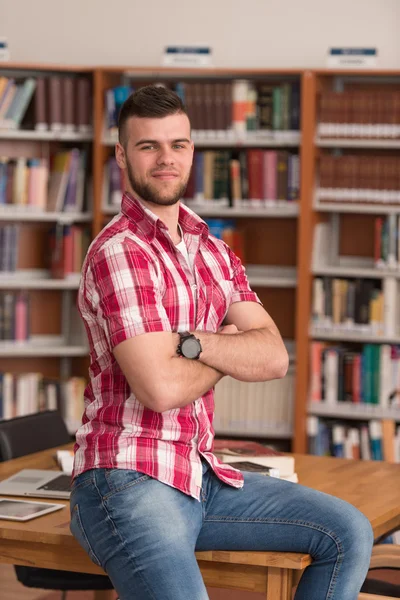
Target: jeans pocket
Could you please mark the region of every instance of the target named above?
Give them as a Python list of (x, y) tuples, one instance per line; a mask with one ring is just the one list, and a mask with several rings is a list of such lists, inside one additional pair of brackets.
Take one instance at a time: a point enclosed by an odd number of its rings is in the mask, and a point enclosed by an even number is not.
[(74, 537), (79, 543), (85, 551), (89, 556), (93, 563), (100, 567), (102, 566), (100, 561), (93, 550), (91, 545), (89, 541), (82, 523), (79, 510), (79, 505), (75, 504), (73, 508), (71, 513), (70, 530)]
[(109, 492), (102, 498), (105, 500), (115, 494), (133, 486), (141, 483), (152, 478), (150, 476), (135, 470), (113, 468), (113, 469), (104, 469), (105, 478), (106, 479)]

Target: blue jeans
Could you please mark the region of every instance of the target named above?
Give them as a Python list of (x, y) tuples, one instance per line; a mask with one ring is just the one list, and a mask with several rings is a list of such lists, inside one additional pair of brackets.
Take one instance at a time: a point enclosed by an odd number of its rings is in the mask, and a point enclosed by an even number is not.
[(204, 460), (201, 502), (138, 471), (115, 469), (93, 469), (82, 474), (74, 480), (71, 498), (71, 531), (95, 564), (102, 566), (110, 578), (121, 600), (207, 600), (208, 596), (195, 557), (195, 550), (287, 551), (309, 553), (314, 562), (305, 570), (295, 596), (296, 600), (355, 600), (367, 573), (373, 541), (372, 527), (366, 517), (353, 506), (339, 499), (297, 484), (253, 473), (244, 473), (244, 488), (238, 490), (220, 482)]

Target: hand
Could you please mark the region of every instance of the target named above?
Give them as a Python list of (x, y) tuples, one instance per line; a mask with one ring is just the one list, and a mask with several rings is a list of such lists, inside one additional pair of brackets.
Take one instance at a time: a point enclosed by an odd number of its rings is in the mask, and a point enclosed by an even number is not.
[(230, 335), (234, 334), (241, 333), (234, 324), (230, 324), (222, 327), (218, 330), (218, 333), (222, 334), (226, 334)]

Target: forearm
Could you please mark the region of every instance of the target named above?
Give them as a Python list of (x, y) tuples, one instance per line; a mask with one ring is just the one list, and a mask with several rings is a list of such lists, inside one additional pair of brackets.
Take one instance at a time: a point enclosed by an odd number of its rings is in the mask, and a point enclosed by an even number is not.
[(286, 373), (288, 365), (288, 357), (286, 349), (278, 332), (265, 327), (258, 329), (253, 329), (231, 335), (216, 333), (216, 334), (197, 331), (193, 333), (200, 339), (202, 350), (199, 359), (202, 363), (236, 379), (249, 382), (262, 381), (283, 377)]

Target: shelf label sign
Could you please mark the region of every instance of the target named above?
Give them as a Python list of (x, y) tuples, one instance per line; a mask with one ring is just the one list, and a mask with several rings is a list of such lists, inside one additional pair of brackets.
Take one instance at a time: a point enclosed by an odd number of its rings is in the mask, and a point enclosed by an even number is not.
[(164, 50), (162, 62), (164, 66), (189, 67), (207, 67), (212, 66), (212, 51), (210, 47), (206, 46), (167, 46)]
[(340, 67), (345, 68), (369, 68), (377, 66), (377, 55), (378, 53), (376, 48), (357, 48), (347, 47), (343, 48), (336, 47), (328, 49), (327, 66), (334, 68)]
[(0, 36), (0, 61), (8, 61), (10, 58), (10, 54), (9, 52), (7, 38)]

